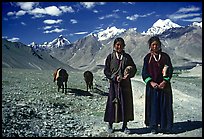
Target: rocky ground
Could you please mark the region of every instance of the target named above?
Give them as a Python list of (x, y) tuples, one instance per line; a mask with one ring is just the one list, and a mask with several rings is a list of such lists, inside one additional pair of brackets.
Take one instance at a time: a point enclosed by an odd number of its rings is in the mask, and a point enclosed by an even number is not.
[(104, 80), (104, 76), (102, 72), (98, 72), (94, 74), (94, 90), (87, 92), (82, 72), (69, 72), (68, 93), (57, 92), (57, 86), (52, 77), (53, 71), (49, 70), (43, 71), (39, 70), (13, 69), (2, 68), (2, 136), (5, 137), (146, 137), (153, 136), (157, 137), (161, 136), (174, 137), (202, 137), (202, 71), (199, 70), (187, 71), (177, 74), (172, 78), (172, 82), (174, 101), (173, 105), (174, 113), (174, 125), (172, 134), (164, 134), (160, 133), (155, 135), (151, 134), (148, 128), (145, 127), (144, 122), (144, 91), (145, 87), (140, 75), (135, 76), (132, 80), (133, 93), (134, 99), (134, 107), (135, 117), (134, 121), (129, 122), (127, 126), (131, 129), (131, 134), (127, 135), (120, 131), (122, 123), (114, 124), (115, 132), (111, 134), (106, 133), (107, 125), (103, 120), (103, 117), (107, 98), (108, 82)]

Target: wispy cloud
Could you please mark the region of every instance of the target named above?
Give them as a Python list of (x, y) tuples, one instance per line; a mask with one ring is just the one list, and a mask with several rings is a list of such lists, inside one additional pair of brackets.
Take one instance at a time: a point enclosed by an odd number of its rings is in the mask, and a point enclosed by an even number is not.
[(183, 19), (183, 21), (194, 22), (202, 22), (202, 18), (198, 17), (190, 19)]
[(85, 8), (90, 9), (96, 6), (97, 5), (104, 5), (106, 3), (104, 2), (80, 2), (81, 5)]
[(77, 35), (87, 34), (89, 32), (76, 32), (78, 33), (73, 33)]
[(51, 26), (47, 26), (43, 27), (44, 30), (51, 29), (53, 27)]
[(202, 21), (201, 15), (203, 14), (199, 13), (199, 11), (202, 10), (198, 7), (192, 6), (190, 7), (183, 7), (179, 9), (179, 10), (174, 13), (170, 15), (167, 15), (167, 17), (174, 21), (180, 20), (183, 21), (187, 21), (191, 22), (194, 21), (198, 21), (196, 22)]
[(50, 30), (50, 31), (47, 30), (42, 33), (46, 33), (44, 34), (52, 33), (59, 33), (65, 31), (67, 29), (63, 29), (55, 28), (54, 30)]
[(63, 21), (60, 19), (56, 20), (44, 20), (43, 23), (48, 24), (54, 24), (61, 23)]
[(7, 40), (13, 42), (18, 42), (20, 39), (16, 37), (14, 37), (10, 39)]
[(135, 14), (130, 16), (127, 16), (126, 19), (133, 21), (137, 20), (139, 17), (147, 17), (155, 13), (156, 12), (152, 12), (150, 13), (149, 13), (142, 15)]
[(102, 19), (113, 18), (119, 18), (118, 14), (114, 13), (115, 14), (110, 14), (103, 16), (102, 16), (97, 19), (104, 20)]
[(132, 21), (137, 20), (137, 18), (140, 16), (137, 14), (135, 14), (131, 16), (128, 16), (125, 18)]
[(64, 13), (69, 12), (67, 13), (71, 13), (75, 12), (74, 9), (70, 6), (59, 6), (59, 7)]
[(70, 19), (70, 21), (73, 25), (74, 24), (78, 23), (78, 21), (74, 19)]
[(194, 12), (199, 11), (201, 9), (198, 7), (193, 6), (185, 8), (180, 8), (177, 12), (177, 13), (181, 13)]
[(26, 26), (26, 23), (25, 22), (21, 22), (22, 25)]

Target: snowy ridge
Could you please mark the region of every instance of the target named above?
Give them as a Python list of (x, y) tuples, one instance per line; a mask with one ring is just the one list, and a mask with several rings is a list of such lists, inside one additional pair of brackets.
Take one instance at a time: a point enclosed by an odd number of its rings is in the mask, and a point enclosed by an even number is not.
[(165, 31), (171, 28), (174, 28), (181, 27), (181, 26), (175, 23), (174, 23), (169, 19), (164, 20), (160, 19), (156, 21), (151, 28), (148, 29), (147, 32), (144, 32), (141, 34), (146, 35), (157, 35), (161, 34)]
[(202, 28), (202, 22), (198, 23), (199, 22), (194, 22), (193, 21), (192, 26), (198, 26)]
[(106, 40), (107, 40), (114, 37), (115, 36), (120, 34), (126, 31), (126, 29), (117, 29), (114, 25), (113, 27), (109, 27), (105, 30), (102, 31), (97, 34), (98, 39), (99, 41)]
[(61, 35), (59, 37), (55, 39), (51, 42), (48, 43), (48, 47), (49, 46), (57, 48), (65, 46), (71, 44), (70, 41), (65, 38)]

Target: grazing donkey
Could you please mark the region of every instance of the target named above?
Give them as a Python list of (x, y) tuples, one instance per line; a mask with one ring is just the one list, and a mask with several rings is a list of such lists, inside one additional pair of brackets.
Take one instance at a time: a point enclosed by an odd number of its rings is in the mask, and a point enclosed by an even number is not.
[(86, 83), (87, 89), (87, 93), (88, 91), (88, 89), (93, 90), (93, 73), (90, 71), (85, 71), (84, 74), (84, 79)]
[(62, 90), (62, 93), (64, 93), (64, 89), (66, 94), (67, 92), (67, 86), (68, 76), (69, 76), (66, 70), (61, 68), (59, 68), (54, 72), (53, 76), (54, 74), (54, 81), (53, 79), (54, 82), (57, 81), (58, 89), (58, 93), (61, 87)]

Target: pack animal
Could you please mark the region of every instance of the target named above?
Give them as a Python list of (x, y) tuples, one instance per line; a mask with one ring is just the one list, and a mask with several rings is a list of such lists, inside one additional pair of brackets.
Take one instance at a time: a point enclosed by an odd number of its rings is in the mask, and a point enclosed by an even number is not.
[(85, 71), (84, 74), (84, 79), (86, 83), (87, 89), (87, 93), (88, 91), (88, 89), (93, 90), (93, 73), (90, 71)]
[(54, 73), (54, 75), (53, 73), (54, 78), (53, 82), (57, 81), (58, 91), (59, 93), (60, 89), (62, 89), (62, 93), (64, 93), (64, 89), (66, 94), (67, 92), (67, 88), (68, 76), (69, 76), (66, 70), (61, 68), (58, 68)]

